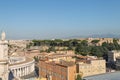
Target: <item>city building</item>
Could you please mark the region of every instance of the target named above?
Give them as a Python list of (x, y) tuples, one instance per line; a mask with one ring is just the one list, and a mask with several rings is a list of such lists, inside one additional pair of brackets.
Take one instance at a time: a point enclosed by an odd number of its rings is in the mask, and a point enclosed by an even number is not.
[(106, 64), (105, 60), (96, 59), (93, 59), (89, 60), (85, 60), (77, 61), (77, 73), (81, 75), (83, 77), (95, 75), (100, 74), (106, 73)]
[(78, 39), (82, 41), (83, 40), (89, 41), (88, 42), (89, 45), (95, 45), (92, 43), (93, 40), (97, 40), (99, 41), (95, 44), (96, 46), (100, 46), (103, 45), (101, 44), (105, 42), (108, 43), (113, 43), (113, 38), (82, 38)]
[(116, 62), (116, 58), (119, 57), (120, 57), (120, 51), (114, 50), (113, 51), (109, 51), (108, 54), (108, 62), (111, 63), (115, 63)]
[(117, 72), (107, 73), (102, 74), (98, 75), (100, 74), (97, 75), (85, 77), (84, 76), (83, 80), (120, 80), (120, 72), (118, 70)]
[(116, 64), (115, 62), (116, 68), (116, 70), (120, 70), (120, 57), (117, 57), (116, 60)]
[[(58, 54), (52, 53), (54, 54), (50, 53), (52, 54), (43, 54), (39, 55), (39, 60), (40, 58), (39, 65), (38, 64), (39, 68), (40, 77), (44, 77), (47, 78), (47, 76), (51, 74), (50, 78), (51, 78), (50, 80), (57, 80), (59, 79), (53, 78), (52, 78), (53, 76), (54, 74), (52, 73), (55, 73), (60, 75), (64, 74), (61, 72), (60, 74), (59, 70), (63, 70), (60, 68), (71, 69), (72, 72), (68, 72), (65, 74), (68, 74), (72, 76), (72, 75), (76, 77), (76, 75), (81, 75), (81, 77), (89, 76), (93, 75), (106, 73), (106, 61), (102, 59), (98, 59), (97, 57), (93, 56), (85, 56), (69, 54)], [(69, 79), (67, 78), (65, 80), (76, 80), (73, 78)], [(72, 66), (70, 65), (66, 65), (68, 64), (72, 64), (70, 63), (74, 64)], [(60, 80), (64, 80), (64, 79), (60, 79)], [(57, 69), (57, 70), (54, 69), (58, 68)], [(55, 71), (57, 72), (52, 72)], [(49, 72), (50, 70), (50, 74)], [(73, 73), (75, 74), (72, 74)]]
[(39, 73), (40, 77), (44, 77), (48, 79), (49, 80), (75, 80), (76, 76), (76, 66), (74, 62), (70, 62), (62, 61), (60, 63), (52, 62), (48, 62), (41, 60), (39, 62)]
[(8, 40), (9, 44), (9, 45), (16, 46), (22, 48), (26, 48), (27, 46), (31, 41), (29, 40)]
[(113, 38), (88, 38), (88, 40), (87, 40), (89, 44), (93, 44), (92, 41), (97, 40), (99, 41), (94, 45), (101, 46), (104, 42), (109, 43), (113, 43)]

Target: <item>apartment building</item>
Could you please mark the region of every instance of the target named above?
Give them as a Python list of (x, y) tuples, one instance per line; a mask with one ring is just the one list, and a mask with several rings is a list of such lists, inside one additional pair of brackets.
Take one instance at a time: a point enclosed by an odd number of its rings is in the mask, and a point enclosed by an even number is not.
[[(106, 73), (106, 61), (102, 59), (98, 59), (97, 57), (93, 56), (87, 56), (73, 55), (77, 58), (73, 60), (71, 60), (72, 58), (74, 56), (71, 56), (71, 58), (69, 58), (70, 56), (66, 56), (66, 55), (59, 54), (59, 56), (55, 54), (51, 54), (53, 55), (46, 56), (46, 58), (42, 58), (45, 60), (40, 60), (39, 63), (39, 72), (40, 77), (45, 77), (50, 79), (47, 80), (75, 80), (75, 76), (79, 74), (81, 75), (81, 77), (91, 76), (93, 75)], [(68, 57), (68, 59), (71, 59), (70, 60), (69, 62), (66, 58), (65, 60), (64, 57)]]
[(40, 60), (39, 63), (39, 73), (40, 77), (44, 77), (48, 79), (49, 80), (75, 80), (76, 76), (75, 77), (76, 73), (76, 66), (74, 62), (69, 62), (63, 61), (59, 63), (53, 62), (54, 61), (50, 62), (47, 62), (43, 60)]
[(120, 57), (120, 51), (114, 50), (113, 51), (109, 51), (108, 54), (108, 62), (112, 62), (112, 63), (116, 62), (116, 58), (119, 57)]
[(83, 77), (94, 75), (99, 74), (106, 73), (106, 64), (105, 60), (102, 60), (97, 59), (93, 60), (84, 60), (77, 62), (76, 67), (77, 65), (77, 74), (79, 74)]
[(32, 41), (28, 40), (9, 40), (8, 43), (9, 41), (9, 45), (18, 46), (19, 47), (26, 48), (26, 46)]

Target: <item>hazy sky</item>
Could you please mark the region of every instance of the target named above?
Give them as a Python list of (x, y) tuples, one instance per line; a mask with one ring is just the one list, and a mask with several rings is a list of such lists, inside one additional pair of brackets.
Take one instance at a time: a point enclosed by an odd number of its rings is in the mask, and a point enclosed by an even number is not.
[(6, 32), (8, 40), (9, 39), (46, 39), (59, 38), (66, 37), (83, 35), (100, 34), (107, 34), (109, 33), (120, 34), (120, 0), (0, 0), (0, 28), (1, 32), (3, 30)]

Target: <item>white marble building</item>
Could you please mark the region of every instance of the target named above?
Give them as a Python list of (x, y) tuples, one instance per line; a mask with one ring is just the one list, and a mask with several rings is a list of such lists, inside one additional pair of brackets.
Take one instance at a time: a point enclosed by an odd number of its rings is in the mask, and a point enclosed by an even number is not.
[(27, 56), (20, 56), (22, 57), (18, 56), (11, 56), (9, 55), (8, 57), (9, 52), (8, 54), (8, 42), (9, 41), (5, 40), (5, 32), (2, 32), (1, 36), (0, 45), (0, 80), (2, 79), (3, 80), (8, 80), (10, 70), (12, 72), (14, 77), (17, 78), (18, 78), (31, 74), (33, 71), (34, 73), (35, 67), (34, 69), (35, 64), (34, 59), (26, 57)]

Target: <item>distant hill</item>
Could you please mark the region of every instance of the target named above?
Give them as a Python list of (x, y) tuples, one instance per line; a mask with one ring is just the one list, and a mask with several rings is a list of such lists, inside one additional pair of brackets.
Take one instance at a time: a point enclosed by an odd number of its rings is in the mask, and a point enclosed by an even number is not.
[(96, 38), (96, 37), (103, 38), (120, 38), (120, 35), (112, 34), (98, 34), (89, 36), (87, 37), (91, 37)]
[(94, 35), (82, 36), (83, 35), (77, 36), (72, 36), (64, 38), (65, 39), (69, 39), (82, 38), (90, 38), (88, 37), (93, 38), (120, 38), (120, 35), (112, 34), (92, 34)]

